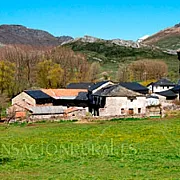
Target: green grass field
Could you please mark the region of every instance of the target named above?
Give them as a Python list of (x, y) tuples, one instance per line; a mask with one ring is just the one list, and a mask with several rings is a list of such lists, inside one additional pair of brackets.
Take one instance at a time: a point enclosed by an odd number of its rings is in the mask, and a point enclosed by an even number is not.
[(180, 179), (180, 118), (173, 118), (175, 119), (129, 120), (109, 121), (85, 124), (72, 123), (39, 123), (27, 125), (0, 125), (0, 179), (139, 179)]

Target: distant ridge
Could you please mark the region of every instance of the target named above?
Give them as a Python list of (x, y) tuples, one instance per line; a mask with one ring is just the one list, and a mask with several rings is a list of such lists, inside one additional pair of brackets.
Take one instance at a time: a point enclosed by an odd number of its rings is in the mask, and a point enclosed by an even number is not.
[(160, 31), (149, 37), (143, 41), (142, 42), (148, 45), (152, 45), (157, 46), (164, 49), (169, 49), (176, 50), (180, 48), (180, 23), (172, 27), (168, 28), (165, 29)]
[(56, 37), (51, 34), (47, 32), (42, 30), (32, 29), (26, 27), (21, 25), (0, 25), (0, 44), (20, 44), (24, 45), (43, 46), (57, 46), (66, 41), (74, 39), (72, 37), (68, 36), (64, 36)]

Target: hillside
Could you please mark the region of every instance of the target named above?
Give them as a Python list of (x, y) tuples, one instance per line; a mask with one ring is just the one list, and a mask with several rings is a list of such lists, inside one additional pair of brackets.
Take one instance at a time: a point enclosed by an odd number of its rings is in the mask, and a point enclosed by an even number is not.
[(178, 24), (173, 27), (168, 28), (157, 33), (144, 40), (143, 43), (147, 44), (148, 45), (152, 45), (159, 46), (160, 48), (176, 50), (180, 48), (180, 24)]
[(162, 60), (166, 62), (168, 64), (169, 70), (176, 74), (178, 69), (177, 68), (178, 63), (176, 55), (172, 55), (168, 54), (157, 48), (155, 48), (148, 46), (142, 46), (138, 48), (135, 48), (129, 45), (130, 46), (126, 46), (118, 45), (116, 44), (111, 41), (105, 41), (105, 40), (90, 42), (84, 42), (81, 40), (76, 40), (78, 41), (73, 41), (66, 44), (64, 46), (71, 48), (73, 51), (80, 52), (86, 55), (87, 56), (89, 61), (92, 62), (97, 61), (98, 63), (99, 61), (102, 66), (102, 71), (104, 71), (108, 72), (111, 76), (115, 77), (115, 73), (118, 69), (119, 65), (129, 64), (130, 63), (137, 60), (144, 59)]
[(0, 44), (21, 44), (25, 45), (42, 46), (57, 46), (64, 42), (74, 38), (67, 36), (56, 37), (49, 33), (45, 31), (40, 30), (32, 29), (19, 25), (1, 25), (0, 28)]

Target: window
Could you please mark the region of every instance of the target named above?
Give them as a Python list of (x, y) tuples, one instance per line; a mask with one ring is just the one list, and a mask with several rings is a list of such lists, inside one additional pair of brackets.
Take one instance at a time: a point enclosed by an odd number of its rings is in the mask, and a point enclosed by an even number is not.
[(131, 108), (129, 110), (129, 115), (133, 115), (134, 114), (134, 110), (135, 109)]
[(138, 108), (138, 114), (142, 113), (141, 112), (141, 108)]
[(125, 114), (125, 112), (124, 108), (121, 108), (121, 114)]

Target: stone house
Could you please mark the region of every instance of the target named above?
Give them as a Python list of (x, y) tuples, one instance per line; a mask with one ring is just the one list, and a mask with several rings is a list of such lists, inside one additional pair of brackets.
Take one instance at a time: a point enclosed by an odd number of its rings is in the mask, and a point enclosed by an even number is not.
[(27, 115), (27, 111), (28, 113), (31, 108), (31, 107), (42, 106), (46, 106), (53, 105), (53, 101), (52, 97), (51, 97), (43, 92), (44, 91), (38, 90), (26, 90), (15, 96), (12, 100), (12, 104), (10, 108), (9, 107), (7, 111), (9, 116), (15, 116), (17, 118), (25, 118)]
[[(26, 90), (16, 96), (12, 99), (12, 105), (7, 111), (9, 115), (15, 113), (15, 115), (13, 116), (20, 118), (24, 118), (30, 113), (32, 117), (44, 117), (58, 116), (63, 114), (62, 111), (62, 107), (61, 109), (62, 106), (64, 110), (70, 107), (82, 107), (87, 113), (88, 109), (88, 105), (87, 90), (85, 89), (42, 89), (40, 90)], [(38, 113), (34, 114), (34, 110), (35, 111), (37, 110)], [(57, 113), (58, 109), (60, 114)], [(77, 115), (77, 111), (76, 109), (76, 113)]]
[(98, 91), (92, 95), (93, 97), (93, 114), (96, 116), (114, 116), (139, 115), (145, 115), (146, 113), (146, 99), (145, 95), (135, 92), (124, 87), (119, 85), (110, 85), (108, 86), (103, 88)]

